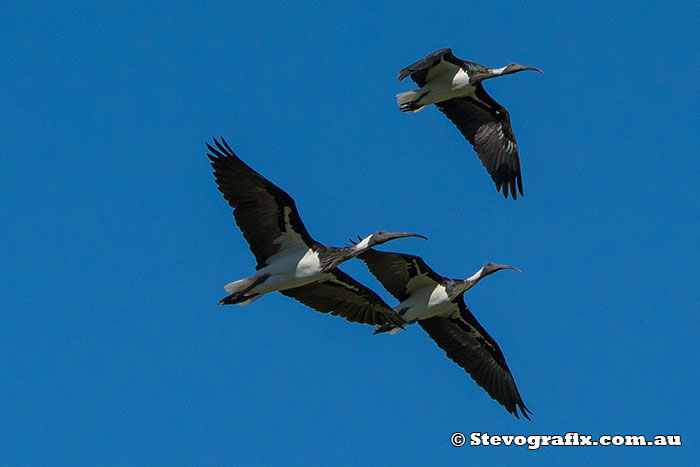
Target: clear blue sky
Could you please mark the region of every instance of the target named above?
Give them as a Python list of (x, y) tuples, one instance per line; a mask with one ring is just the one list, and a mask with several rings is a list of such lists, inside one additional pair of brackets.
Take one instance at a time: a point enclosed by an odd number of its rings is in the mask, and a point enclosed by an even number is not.
[[(697, 462), (699, 359), (698, 241), (700, 234), (698, 123), (700, 60), (696, 2), (601, 3), (575, 7), (556, 2), (402, 3), (302, 6), (293, 2), (13, 2), (5, 4), (0, 22), (0, 96), (1, 200), (0, 465), (363, 465), (680, 464)], [(204, 143), (222, 135), (247, 163), (293, 195), (311, 235), (332, 246), (379, 229), (420, 232), (431, 238), (396, 240), (382, 249), (419, 254), (440, 274), (466, 278), (487, 261), (516, 265), (524, 274), (504, 272), (491, 276), (466, 295), (467, 304), (502, 347), (533, 420), (518, 422), (450, 361), (417, 325), (395, 336), (372, 336), (371, 328), (315, 312), (277, 293), (246, 307), (217, 307), (225, 283), (248, 276), (256, 264), (210, 174)], [(470, 147), (445, 117), (432, 108), (410, 116), (397, 111), (394, 94), (414, 88), (410, 82), (396, 83), (396, 71), (440, 47), (452, 47), (457, 56), (497, 68), (513, 61), (541, 68), (546, 74), (524, 73), (486, 82), (487, 91), (510, 110), (521, 153), (525, 196), (516, 202), (500, 197)], [(450, 446), (449, 437), (454, 431), (500, 434), (680, 434), (684, 447), (540, 448)], [(395, 304), (358, 260), (342, 268)]]

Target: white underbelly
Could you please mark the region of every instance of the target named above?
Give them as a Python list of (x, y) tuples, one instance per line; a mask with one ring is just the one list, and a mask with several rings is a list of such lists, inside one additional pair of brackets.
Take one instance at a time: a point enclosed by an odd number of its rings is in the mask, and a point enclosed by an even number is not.
[(455, 305), (449, 301), (445, 288), (441, 285), (431, 289), (427, 288), (414, 293), (411, 297), (394, 308), (398, 312), (404, 309), (408, 309), (402, 316), (408, 322), (418, 319), (425, 319), (440, 315), (447, 315), (451, 314)]
[(304, 285), (318, 280), (329, 274), (322, 273), (318, 254), (310, 249), (305, 252), (299, 252), (283, 255), (277, 255), (272, 263), (257, 271), (256, 276), (268, 275), (269, 277), (263, 282), (254, 288), (253, 291), (259, 293), (268, 293)]
[(460, 69), (458, 73), (454, 74), (443, 74), (426, 84), (422, 89), (423, 92), (430, 91), (420, 102), (425, 104), (432, 103), (437, 103), (457, 97), (463, 97), (475, 93), (475, 87), (469, 83), (469, 78), (467, 74)]
[(290, 275), (275, 274), (270, 276), (265, 282), (254, 288), (253, 291), (257, 293), (269, 293), (277, 291), (284, 290), (305, 285), (325, 278), (328, 274), (321, 273), (302, 277)]

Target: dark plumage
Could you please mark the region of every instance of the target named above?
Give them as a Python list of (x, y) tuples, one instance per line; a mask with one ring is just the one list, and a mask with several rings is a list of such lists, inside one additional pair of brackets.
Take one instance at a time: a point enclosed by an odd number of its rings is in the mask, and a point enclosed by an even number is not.
[[(511, 266), (488, 263), (470, 278), (463, 280), (451, 279), (437, 274), (418, 256), (398, 253), (382, 252), (370, 249), (359, 256), (367, 265), (372, 273), (393, 296), (402, 303), (393, 308), (410, 324), (417, 321), (420, 325), (445, 353), (452, 360), (465, 370), (477, 384), (483, 388), (491, 397), (505, 407), (508, 412), (519, 418), (518, 410), (528, 421), (530, 412), (523, 402), (502, 351), (493, 337), (483, 328), (470, 311), (464, 301), (464, 293), (486, 276), (503, 269), (518, 269)], [(397, 332), (398, 328), (391, 325), (383, 325), (374, 332)]]
[(454, 56), (448, 47), (435, 52), (401, 70), (398, 76), (399, 81), (409, 76), (421, 89), (397, 94), (397, 100), (403, 112), (416, 112), (434, 103), (456, 126), (462, 134), (473, 146), (483, 165), (491, 176), (498, 191), (508, 198), (509, 192), (513, 198), (517, 200), (517, 192), (523, 195), (521, 171), (517, 143), (511, 127), (510, 116), (507, 110), (487, 94), (481, 83), (483, 80), (527, 70), (542, 72), (538, 69), (513, 63), (498, 69), (489, 68), (474, 62), (459, 59)]
[(411, 233), (393, 233), (378, 231), (351, 247), (337, 248), (324, 245), (312, 238), (301, 220), (294, 201), (288, 194), (248, 166), (237, 156), (222, 138), (221, 142), (214, 139), (215, 147), (207, 144), (216, 182), (231, 207), (236, 221), (257, 261), (255, 275), (230, 283), (225, 288), (230, 294), (218, 303), (248, 305), (268, 293), (279, 291), (321, 312), (343, 317), (350, 321), (376, 325), (383, 324), (403, 325), (404, 321), (375, 293), (335, 267), (369, 248), (397, 238), (413, 236), (426, 237)]

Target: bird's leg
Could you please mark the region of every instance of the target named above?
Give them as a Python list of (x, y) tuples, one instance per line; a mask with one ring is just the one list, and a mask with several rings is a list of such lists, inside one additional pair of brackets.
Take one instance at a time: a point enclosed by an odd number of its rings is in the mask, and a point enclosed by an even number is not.
[[(376, 334), (393, 331), (397, 328), (404, 329), (404, 325), (399, 325), (391, 323), (385, 323), (385, 324), (378, 326), (372, 334)], [(396, 312), (399, 317), (403, 317), (404, 314), (408, 311), (409, 307), (404, 307)], [(412, 321), (406, 324), (411, 324), (417, 320)]]
[[(422, 109), (424, 105), (419, 103), (420, 100), (431, 92), (430, 90), (424, 92), (420, 92), (423, 90), (419, 90), (415, 91), (411, 91), (399, 94), (397, 97), (401, 112), (416, 112)], [(416, 98), (415, 96), (419, 93), (420, 93)]]
[(269, 278), (271, 274), (267, 273), (262, 275), (258, 278), (250, 285), (243, 290), (238, 292), (239, 293), (244, 294), (248, 292), (254, 288), (256, 286), (262, 283)]
[(263, 274), (244, 289), (233, 293), (223, 298), (219, 301), (218, 305), (231, 304), (236, 304), (250, 299), (258, 295), (257, 293), (247, 296), (245, 294), (252, 290), (256, 286), (262, 283), (270, 277), (270, 274)]
[(380, 326), (379, 326), (374, 330), (373, 335), (375, 335), (381, 333), (389, 332), (397, 327), (396, 325), (389, 323), (387, 323)]

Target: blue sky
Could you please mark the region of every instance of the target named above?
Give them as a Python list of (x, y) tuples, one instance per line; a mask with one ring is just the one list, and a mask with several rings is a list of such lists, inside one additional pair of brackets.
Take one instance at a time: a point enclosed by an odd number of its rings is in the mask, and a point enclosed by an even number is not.
[[(423, 2), (314, 5), (256, 2), (13, 2), (3, 7), (0, 113), (2, 247), (0, 353), (0, 465), (289, 465), (562, 464), (696, 463), (699, 311), (698, 266), (700, 154), (697, 145), (700, 6), (692, 2), (568, 5), (557, 2), (445, 2), (432, 9)], [(213, 180), (203, 143), (222, 135), (246, 162), (292, 195), (312, 236), (335, 246), (378, 229), (421, 232), (431, 238), (396, 240), (381, 249), (419, 254), (440, 274), (466, 278), (487, 261), (516, 265), (523, 273), (502, 272), (486, 279), (465, 296), (471, 310), (502, 347), (533, 421), (516, 421), (446, 357), (417, 325), (395, 336), (372, 336), (371, 328), (317, 313), (277, 293), (246, 307), (217, 307), (225, 283), (251, 275), (255, 262)], [(440, 47), (452, 47), (456, 56), (497, 68), (513, 61), (541, 68), (545, 74), (523, 73), (486, 82), (486, 91), (509, 109), (520, 148), (525, 196), (514, 203), (499, 196), (471, 148), (445, 117), (433, 108), (410, 116), (397, 111), (394, 94), (414, 88), (410, 82), (396, 83), (396, 71)], [(683, 436), (684, 447), (543, 448), (450, 446), (449, 437), (454, 431), (499, 434), (670, 434)], [(358, 260), (342, 268), (395, 304)]]

